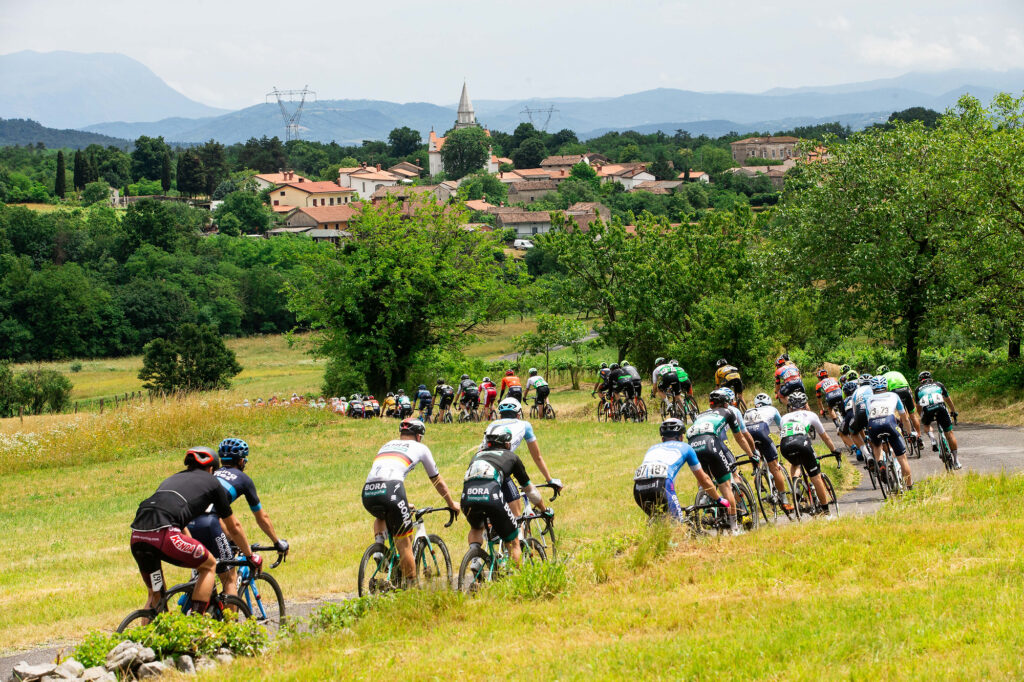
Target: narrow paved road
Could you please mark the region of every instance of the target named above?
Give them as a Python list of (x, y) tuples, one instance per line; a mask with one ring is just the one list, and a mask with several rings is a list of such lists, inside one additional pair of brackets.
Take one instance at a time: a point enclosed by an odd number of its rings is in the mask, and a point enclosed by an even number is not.
[[(956, 428), (961, 443), (960, 458), (965, 470), (972, 470), (982, 473), (1015, 472), (1024, 470), (1024, 428), (963, 424)], [(73, 642), (60, 645), (50, 645), (0, 657), (0, 681), (7, 680), (14, 665), (23, 660), (33, 664), (51, 663), (60, 652), (65, 657), (71, 656), (74, 646)], [(872, 490), (869, 478), (865, 473), (859, 486), (840, 498), (841, 514), (869, 514), (877, 510), (882, 502), (880, 492)], [(915, 480), (942, 473), (943, 467), (936, 453), (932, 452), (926, 438), (924, 456), (919, 460), (910, 460)], [(324, 601), (288, 603), (289, 616), (306, 616)]]

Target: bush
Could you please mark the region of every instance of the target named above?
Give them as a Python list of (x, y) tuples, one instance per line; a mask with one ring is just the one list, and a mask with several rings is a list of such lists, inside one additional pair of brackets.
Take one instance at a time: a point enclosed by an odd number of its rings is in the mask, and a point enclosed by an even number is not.
[(569, 589), (571, 585), (571, 576), (565, 563), (561, 561), (548, 561), (535, 563), (526, 563), (516, 572), (493, 585), (491, 592), (495, 597), (516, 601), (544, 599), (551, 599)]
[(87, 668), (104, 665), (108, 652), (124, 639), (124, 636), (118, 633), (108, 633), (96, 631), (89, 633), (74, 651), (74, 659)]
[(214, 328), (208, 325), (185, 324), (181, 326), (177, 336), (172, 340), (157, 338), (147, 344), (144, 349), (143, 366), (138, 375), (144, 382), (144, 388), (163, 393), (184, 390), (188, 391), (221, 389), (230, 386), (230, 379), (243, 370), (236, 360), (235, 353), (228, 349)]
[(77, 373), (83, 370), (83, 363), (76, 361), (70, 364), (70, 371), (73, 373)]
[(309, 616), (308, 622), (311, 630), (315, 632), (335, 632), (350, 627), (358, 620), (370, 612), (373, 606), (378, 602), (379, 598), (366, 596), (346, 600), (340, 603), (326, 603)]
[(321, 392), (327, 396), (341, 396), (363, 391), (365, 387), (365, 381), (362, 375), (352, 367), (352, 363), (345, 358), (332, 357), (328, 362), (325, 368), (323, 382), (321, 386)]
[(106, 182), (98, 181), (99, 182), (88, 183), (83, 190), (82, 195), (82, 204), (89, 205), (103, 201), (108, 201), (110, 196), (110, 187)]
[(41, 414), (45, 411), (58, 412), (64, 409), (70, 401), (70, 395), (73, 387), (71, 381), (62, 374), (54, 370), (42, 369), (29, 370), (15, 375), (7, 364), (0, 362), (0, 417), (8, 417), (17, 414), (20, 407), (28, 414)]

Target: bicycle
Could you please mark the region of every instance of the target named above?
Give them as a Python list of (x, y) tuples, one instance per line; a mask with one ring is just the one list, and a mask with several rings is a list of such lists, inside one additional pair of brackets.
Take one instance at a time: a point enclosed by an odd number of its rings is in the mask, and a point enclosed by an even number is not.
[(451, 412), (451, 404), (446, 404), (442, 409), (441, 407), (434, 417), (435, 423), (440, 422), (448, 424), (453, 423), (453, 418)]
[[(719, 505), (717, 501), (710, 498), (701, 487), (695, 496), (694, 504), (682, 510), (687, 524), (696, 534), (709, 535), (714, 533), (723, 534), (731, 532), (726, 508)], [(753, 494), (743, 478), (731, 480), (736, 507), (737, 525), (748, 533), (758, 528), (758, 508)]]
[[(838, 501), (833, 484), (830, 479), (823, 470), (820, 475), (824, 486), (831, 500), (824, 505), (818, 500), (816, 491), (804, 467), (799, 467), (800, 471), (799, 475), (793, 478), (796, 507), (801, 515), (815, 516), (821, 513), (823, 509), (831, 508), (835, 516), (839, 515)], [(838, 467), (842, 465), (842, 458), (840, 452), (820, 456), (814, 455), (819, 463), (824, 459), (835, 458)]]
[[(238, 587), (238, 593), (255, 618), (261, 623), (278, 628), (286, 621), (286, 609), (282, 591), (280, 585), (274, 577), (268, 573), (266, 568), (255, 576), (247, 565), (239, 568)], [(278, 551), (272, 546), (262, 546), (252, 545), (252, 551), (259, 552), (277, 551), (278, 559), (267, 568), (272, 569), (276, 568), (286, 560), (288, 551), (282, 552)], [(266, 591), (261, 591), (260, 584), (266, 584)]]
[[(937, 442), (939, 457), (944, 465), (947, 472), (951, 472), (956, 470), (950, 446), (945, 432), (940, 428), (936, 428), (938, 435)], [(957, 423), (956, 412), (953, 416), (954, 425)]]
[[(166, 591), (156, 605), (150, 609), (140, 609), (133, 611), (121, 621), (115, 632), (122, 633), (132, 628), (148, 624), (159, 614), (168, 612), (168, 604), (173, 601), (181, 604), (182, 613), (191, 613), (191, 595), (197, 581), (195, 574), (189, 582), (179, 584)], [(244, 621), (252, 618), (251, 610), (239, 596), (218, 593), (215, 582), (210, 598), (207, 613), (216, 620), (224, 620), (229, 617)], [(218, 569), (231, 566), (252, 566), (245, 558), (218, 562)]]
[(480, 421), (480, 415), (476, 412), (476, 408), (472, 408), (465, 402), (460, 402), (460, 413), (458, 417), (458, 423), (465, 423), (476, 422)]
[[(548, 420), (552, 420), (556, 419), (556, 413), (553, 407), (550, 403), (544, 403), (544, 419)], [(530, 412), (530, 418), (533, 419), (537, 418), (539, 411), (538, 403), (536, 401), (531, 405)]]
[(662, 420), (672, 418), (683, 419), (685, 425), (685, 408), (680, 406), (676, 401), (677, 395), (672, 387), (663, 391), (663, 396), (661, 408), (661, 412)]
[[(437, 534), (427, 534), (423, 517), (435, 512), (447, 511), (450, 517), (444, 528), (450, 527), (457, 517), (458, 512), (448, 507), (430, 507), (413, 511), (415, 531), (412, 549), (415, 562), (417, 580), (422, 579), (428, 583), (442, 579), (446, 587), (450, 587), (452, 578), (452, 564), (447, 546)], [(375, 541), (366, 549), (360, 561), (358, 572), (358, 596), (390, 592), (401, 589), (403, 581), (399, 563), (399, 555), (392, 536), (388, 532), (387, 545)]]
[(921, 459), (922, 455), (922, 451), (918, 443), (918, 439), (909, 435), (904, 428), (902, 422), (899, 422), (899, 426), (902, 437), (907, 446), (907, 458)]
[(753, 490), (757, 498), (762, 518), (765, 523), (776, 523), (781, 512), (790, 521), (799, 520), (800, 511), (798, 506), (792, 480), (785, 468), (779, 466), (786, 484), (786, 489), (780, 493), (777, 488), (775, 478), (768, 464), (763, 457), (755, 456), (754, 458), (746, 457), (739, 458), (736, 463), (737, 467), (747, 464), (751, 464), (754, 481)]
[[(469, 594), (476, 593), (486, 583), (495, 581), (509, 571), (511, 558), (510, 552), (504, 542), (493, 535), (489, 522), (486, 533), (487, 550), (480, 546), (471, 546), (461, 561), (457, 585), (459, 590)], [(544, 544), (531, 533), (531, 525), (532, 521), (539, 521), (545, 525), (541, 535), (548, 534), (552, 541), (552, 558), (555, 558), (554, 514), (537, 514), (532, 512), (532, 507), (528, 505), (524, 508), (524, 514), (517, 519), (523, 564), (541, 563), (548, 560)], [(550, 501), (554, 501), (561, 491), (550, 484), (541, 484), (536, 486), (550, 488), (555, 491)]]

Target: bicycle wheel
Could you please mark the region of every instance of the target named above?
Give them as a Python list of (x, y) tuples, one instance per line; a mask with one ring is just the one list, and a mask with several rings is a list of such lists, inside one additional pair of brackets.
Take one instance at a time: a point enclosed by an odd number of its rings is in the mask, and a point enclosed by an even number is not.
[(738, 396), (737, 401), (737, 407), (741, 413), (745, 413), (748, 408), (743, 398)]
[(188, 613), (191, 609), (191, 598), (192, 592), (195, 586), (194, 582), (178, 584), (168, 590), (163, 598), (164, 610), (173, 611), (177, 610), (183, 613)]
[(648, 410), (645, 402), (642, 397), (637, 396), (637, 409), (640, 416), (640, 421), (645, 423), (648, 419)]
[(136, 627), (147, 625), (157, 614), (156, 609), (141, 609), (132, 612), (120, 623), (116, 630), (117, 633), (123, 633)]
[(258, 621), (268, 627), (279, 628), (286, 618), (286, 609), (282, 591), (278, 583), (274, 577), (266, 573), (260, 573), (246, 586), (241, 595), (247, 606)]
[(631, 421), (638, 422), (638, 415), (634, 405), (630, 402), (626, 402), (621, 407), (621, 417), (623, 421)]
[(531, 420), (536, 418), (538, 411), (537, 407), (538, 406), (534, 405), (530, 407), (530, 418)]
[(838, 517), (839, 513), (838, 500), (834, 487), (830, 479), (825, 472), (821, 472), (821, 478), (823, 483), (830, 498), (828, 506), (834, 516)]
[(741, 478), (733, 483), (733, 491), (737, 504), (737, 517), (738, 525), (748, 532), (756, 530), (759, 524), (759, 506), (754, 495), (745, 479)]
[(755, 475), (755, 480), (754, 487), (763, 519), (767, 523), (776, 523), (778, 519), (779, 511), (781, 507), (779, 503), (773, 476), (767, 468), (762, 467), (758, 469)]
[(422, 584), (430, 585), (442, 582), (445, 589), (451, 588), (453, 572), (450, 555), (447, 547), (443, 540), (436, 534), (432, 534), (425, 538), (418, 538), (414, 544), (413, 551), (415, 559), (417, 577)]
[(546, 403), (545, 410), (545, 414), (544, 418), (550, 420), (555, 420), (557, 416), (555, 410), (552, 405)]
[(888, 498), (890, 493), (889, 488), (888, 476), (887, 472), (879, 469), (878, 460), (872, 460), (870, 465), (872, 470), (872, 474), (877, 481), (880, 492), (881, 492), (883, 501)]
[(597, 418), (599, 422), (604, 421), (608, 421), (609, 415), (608, 411), (606, 408), (606, 404), (603, 400), (597, 404)]
[(815, 501), (813, 496), (812, 487), (805, 473), (801, 472), (800, 476), (794, 479), (794, 492), (798, 510), (800, 515), (805, 515), (809, 516), (815, 514)]
[(367, 548), (361, 559), (358, 571), (358, 596), (386, 592), (395, 589), (390, 573), (392, 569), (397, 567), (387, 547), (381, 543), (375, 542)]
[(951, 473), (954, 469), (951, 452), (945, 434), (940, 431), (938, 442), (939, 453), (940, 459), (943, 463), (946, 471)]
[(243, 621), (252, 619), (252, 614), (249, 608), (244, 601), (237, 596), (233, 595), (219, 595), (217, 600), (211, 603), (210, 608), (213, 617), (218, 620), (232, 620)]
[(468, 594), (474, 594), (481, 589), (485, 583), (492, 581), (496, 578), (496, 571), (492, 570), (492, 558), (489, 553), (477, 546), (469, 549), (460, 564), (458, 579), (458, 589)]
[(542, 563), (546, 561), (547, 557), (545, 549), (539, 540), (531, 537), (526, 539), (525, 543), (522, 543), (522, 557), (523, 565), (538, 563)]
[(443, 418), (443, 423), (449, 424), (453, 423), (452, 415), (451, 415), (450, 411), (446, 411)]

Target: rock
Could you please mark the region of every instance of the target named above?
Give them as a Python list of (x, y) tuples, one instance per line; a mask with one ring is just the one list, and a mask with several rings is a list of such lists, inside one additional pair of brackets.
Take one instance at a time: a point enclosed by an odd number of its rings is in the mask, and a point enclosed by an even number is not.
[(176, 666), (178, 671), (188, 674), (194, 674), (196, 671), (196, 665), (192, 657), (188, 655), (182, 655), (177, 659)]
[(133, 667), (140, 662), (138, 659), (142, 648), (139, 644), (129, 641), (125, 641), (120, 643), (113, 649), (108, 654), (105, 660), (106, 668), (111, 671), (118, 671)]
[(217, 662), (212, 659), (205, 656), (200, 656), (195, 662), (195, 667), (197, 671), (202, 671), (211, 669), (216, 667)]
[(14, 666), (10, 678), (11, 682), (34, 682), (39, 679), (52, 673), (56, 669), (56, 664), (45, 664), (31, 665), (23, 661)]
[(161, 662), (157, 661), (143, 663), (135, 672), (136, 678), (141, 679), (151, 677), (156, 677), (169, 670), (168, 666)]
[(155, 652), (152, 648), (146, 647), (140, 649), (139, 654), (139, 661), (142, 663), (148, 663), (156, 661), (156, 656)]
[(98, 678), (95, 682), (118, 682), (117, 677), (113, 672), (107, 671), (102, 677)]
[(106, 668), (102, 666), (95, 666), (85, 670), (80, 677), (87, 682), (92, 682), (101, 678), (107, 674)]
[(58, 665), (54, 671), (53, 675), (67, 679), (71, 679), (81, 677), (85, 671), (85, 667), (75, 659), (71, 658)]
[(229, 653), (217, 653), (214, 657), (217, 663), (224, 665), (232, 663), (235, 657)]
[(233, 653), (231, 649), (226, 647), (221, 647), (216, 650), (215, 655), (226, 655), (233, 656)]

